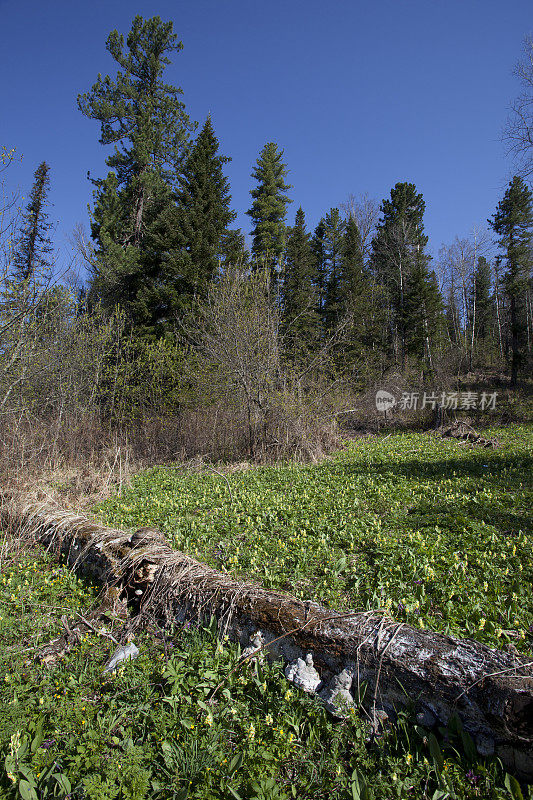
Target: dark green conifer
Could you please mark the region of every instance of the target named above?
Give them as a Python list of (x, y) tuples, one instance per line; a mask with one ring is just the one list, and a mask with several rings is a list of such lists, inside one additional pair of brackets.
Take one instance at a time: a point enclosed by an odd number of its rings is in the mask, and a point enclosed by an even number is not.
[(452, 278), (452, 284), (449, 289), (445, 312), (447, 330), (449, 339), (452, 344), (457, 344), (459, 340), (460, 329), (459, 312), (457, 304), (455, 289)]
[(221, 245), (221, 262), (223, 267), (234, 266), (246, 267), (249, 262), (250, 255), (249, 251), (246, 247), (245, 237), (241, 229), (228, 229), (223, 233)]
[(323, 217), (316, 227), (311, 242), (311, 246), (314, 259), (314, 268), (316, 279), (316, 288), (317, 310), (320, 318), (323, 322), (324, 314), (324, 307), (326, 298), (327, 276), (327, 270), (325, 246), (325, 220)]
[(52, 225), (49, 221), (46, 209), (47, 195), (50, 186), (49, 165), (43, 161), (38, 167), (34, 174), (34, 181), (30, 194), (30, 198), (24, 214), (13, 256), (12, 275), (13, 281), (16, 286), (26, 285), (40, 282), (48, 277), (52, 266), (51, 255), (53, 248), (50, 236)]
[(286, 223), (287, 206), (291, 201), (285, 193), (292, 187), (284, 182), (288, 172), (282, 160), (284, 150), (278, 150), (277, 143), (269, 142), (263, 147), (251, 176), (259, 183), (251, 192), (253, 200), (251, 209), (247, 213), (253, 221), (252, 237), (253, 236), (252, 252), (258, 265), (270, 267), (274, 278), (278, 277), (286, 239)]
[[(417, 193), (415, 185), (410, 183), (397, 183), (391, 191), (390, 199), (384, 199), (381, 207), (382, 217), (373, 240), (371, 261), (376, 280), (384, 286), (388, 297), (391, 334), (391, 345), (402, 368), (405, 367), (408, 350), (420, 356), (425, 352), (427, 358), (428, 344), (433, 332), (429, 328), (431, 321), (429, 311), (421, 312), (426, 294), (428, 300), (434, 294), (427, 265), (430, 258), (423, 252), (428, 240), (422, 225), (425, 206), (422, 194)], [(425, 333), (421, 327), (421, 313), (425, 320), (423, 328), (429, 327)], [(408, 331), (408, 325), (414, 326)]]
[(96, 264), (92, 282), (92, 293), (108, 305), (121, 302), (131, 322), (151, 334), (162, 328), (173, 317), (176, 292), (173, 282), (180, 277), (164, 269), (165, 257), (163, 227), (174, 219), (169, 210), (174, 205), (175, 176), (179, 171), (191, 127), (181, 99), (182, 90), (163, 82), (163, 72), (170, 62), (168, 55), (183, 49), (170, 22), (164, 24), (158, 16), (146, 20), (136, 15), (124, 48), (124, 39), (115, 29), (107, 38), (107, 49), (119, 68), (115, 78), (99, 76), (91, 91), (78, 97), (78, 105), (84, 115), (100, 122), (102, 145), (113, 145), (113, 152), (105, 162), (111, 170), (106, 178), (95, 181), (95, 204), (91, 229), (96, 245)]
[(178, 263), (175, 272), (184, 277), (188, 296), (198, 297), (204, 294), (209, 283), (215, 275), (223, 256), (223, 244), (228, 225), (235, 219), (236, 213), (230, 209), (231, 199), (228, 180), (223, 173), (223, 166), (232, 159), (217, 154), (219, 145), (209, 116), (189, 153), (184, 167), (178, 199), (176, 237), (174, 244), (176, 258)]
[(491, 293), (491, 270), (490, 265), (486, 258), (482, 256), (478, 258), (474, 275), (473, 298), (473, 315), (474, 335), (476, 339), (485, 340), (491, 335), (493, 327), (494, 305)]
[(345, 223), (342, 219), (338, 208), (331, 208), (325, 217), (324, 228), (324, 248), (326, 269), (327, 273), (326, 294), (324, 306), (324, 320), (326, 329), (331, 331), (338, 322), (342, 315), (341, 278), (341, 262)]
[(406, 336), (406, 350), (422, 367), (425, 375), (434, 371), (434, 351), (438, 341), (442, 322), (443, 304), (435, 274), (428, 270), (426, 259), (421, 257), (416, 259), (407, 278), (406, 286), (404, 315)]
[(531, 191), (520, 177), (515, 176), (510, 182), (503, 198), (500, 202), (493, 217), (489, 222), (498, 237), (499, 246), (505, 258), (507, 268), (504, 277), (504, 285), (509, 307), (509, 323), (511, 342), (511, 386), (516, 387), (519, 372), (527, 359), (527, 292), (532, 263), (531, 246), (533, 223), (533, 197)]
[(315, 264), (310, 239), (310, 234), (306, 231), (304, 210), (300, 207), (296, 213), (295, 224), (289, 231), (285, 254), (283, 284), (283, 329), (290, 343), (290, 349), (294, 352), (302, 346), (309, 346), (318, 339), (319, 319), (316, 309), (316, 281)]
[(364, 271), (364, 263), (361, 236), (355, 220), (351, 215), (345, 224), (345, 231), (342, 243), (339, 285), (339, 297), (341, 304), (347, 308), (350, 299), (361, 294), (365, 278)]

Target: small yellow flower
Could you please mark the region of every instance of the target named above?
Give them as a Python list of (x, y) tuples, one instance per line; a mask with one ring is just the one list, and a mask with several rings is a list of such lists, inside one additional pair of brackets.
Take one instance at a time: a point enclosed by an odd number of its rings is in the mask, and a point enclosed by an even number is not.
[(266, 715), (265, 720), (266, 724), (270, 726), (271, 725), (273, 724), (273, 718), (271, 714), (270, 713)]
[(479, 627), (480, 631), (481, 630), (485, 627), (486, 621), (485, 617), (480, 620)]

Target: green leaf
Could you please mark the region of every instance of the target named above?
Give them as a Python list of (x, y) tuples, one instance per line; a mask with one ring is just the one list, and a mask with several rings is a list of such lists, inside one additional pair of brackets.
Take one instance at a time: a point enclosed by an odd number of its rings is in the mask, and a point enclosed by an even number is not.
[(461, 738), (466, 757), (469, 762), (474, 762), (477, 758), (477, 751), (474, 743), (470, 735), (465, 731), (461, 730)]
[(524, 800), (520, 785), (516, 778), (510, 774), (506, 773), (504, 784), (510, 795), (514, 800)]
[(430, 753), (435, 763), (438, 768), (439, 772), (443, 770), (444, 764), (444, 757), (442, 751), (438, 742), (434, 734), (432, 732), (429, 736), (429, 747)]
[(241, 767), (243, 762), (244, 757), (242, 753), (237, 753), (232, 760), (229, 765), (228, 770), (228, 777), (232, 777)]
[(35, 753), (40, 746), (44, 740), (43, 725), (43, 721), (41, 718), (38, 723), (36, 728), (36, 732), (31, 744), (31, 752)]
[(72, 789), (70, 781), (66, 775), (59, 773), (54, 773), (52, 777), (54, 777), (57, 783), (65, 795), (70, 794)]
[(38, 800), (38, 797), (34, 787), (26, 780), (22, 779), (19, 783), (19, 792), (23, 800)]
[(366, 782), (363, 776), (358, 774), (357, 770), (353, 770), (350, 780), (350, 789), (352, 797), (352, 800), (369, 800), (369, 795)]

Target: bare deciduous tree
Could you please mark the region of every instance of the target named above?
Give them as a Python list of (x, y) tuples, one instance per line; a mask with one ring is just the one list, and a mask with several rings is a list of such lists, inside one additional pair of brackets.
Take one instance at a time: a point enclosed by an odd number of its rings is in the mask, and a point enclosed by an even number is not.
[(341, 204), (341, 208), (345, 215), (353, 217), (358, 227), (362, 245), (363, 259), (367, 261), (371, 247), (371, 243), (375, 230), (376, 225), (380, 214), (379, 202), (366, 193), (362, 193), (358, 195), (350, 194), (346, 202)]
[(439, 252), (440, 272), (446, 275), (446, 281), (456, 300), (455, 291), (459, 296), (459, 302), (460, 316), (456, 333), (458, 342), (462, 342), (464, 351), (468, 358), (469, 369), (472, 369), (473, 357), (475, 348), (477, 317), (475, 283), (475, 275), (478, 259), (488, 253), (490, 245), (490, 239), (487, 231), (474, 226), (469, 236), (461, 238), (457, 237), (450, 246), (443, 246)]
[(518, 61), (512, 73), (520, 80), (522, 90), (516, 99), (512, 102), (509, 115), (503, 133), (503, 138), (508, 144), (508, 153), (516, 157), (517, 165), (516, 172), (526, 179), (533, 179), (533, 36), (529, 35), (524, 41), (523, 48), (524, 58)]

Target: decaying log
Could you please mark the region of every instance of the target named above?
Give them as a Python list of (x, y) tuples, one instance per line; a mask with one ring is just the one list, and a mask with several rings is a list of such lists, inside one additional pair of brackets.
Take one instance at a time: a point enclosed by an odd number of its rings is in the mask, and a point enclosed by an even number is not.
[(485, 448), (497, 448), (500, 444), (495, 438), (487, 439), (483, 437), (467, 423), (463, 421), (455, 421), (452, 425), (437, 429), (437, 434), (443, 438), (453, 438), (481, 446)]
[(444, 725), (457, 713), (482, 755), (497, 754), (507, 769), (522, 779), (533, 782), (533, 663), (521, 656), (497, 650), (471, 640), (462, 640), (402, 624), (381, 613), (336, 614), (315, 602), (299, 600), (287, 594), (267, 591), (256, 585), (242, 583), (170, 548), (159, 532), (147, 528), (131, 533), (106, 528), (91, 519), (41, 505), (18, 509), (4, 503), (3, 522), (36, 535), (45, 545), (62, 551), (71, 566), (115, 588), (116, 593), (137, 604), (141, 611), (155, 615), (168, 623), (216, 616), (220, 629), (244, 645), (259, 628), (271, 653), (290, 662), (311, 652), (315, 666), (325, 684), (344, 670), (352, 677), (352, 692), (368, 713), (394, 715), (395, 710), (414, 707), (423, 726)]

